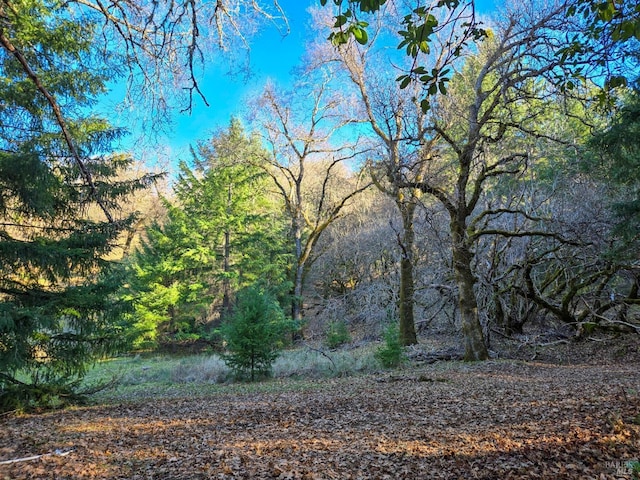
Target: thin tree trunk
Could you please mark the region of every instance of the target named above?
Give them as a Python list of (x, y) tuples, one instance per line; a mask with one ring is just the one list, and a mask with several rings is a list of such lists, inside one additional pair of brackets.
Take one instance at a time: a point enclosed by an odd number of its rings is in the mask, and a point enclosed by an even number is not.
[(296, 272), (295, 276), (293, 293), (292, 306), (292, 319), (299, 325), (301, 325), (302, 319), (302, 305), (303, 307), (302, 299), (303, 277), (303, 266), (299, 265), (296, 268)]
[(303, 338), (301, 333), (303, 316), (303, 298), (302, 294), (304, 277), (304, 270), (302, 242), (302, 223), (300, 219), (294, 220), (294, 235), (296, 254), (296, 267), (294, 276), (293, 295), (291, 304), (292, 312), (292, 319), (299, 328), (291, 334), (294, 342)]
[(224, 235), (224, 250), (223, 269), (224, 273), (223, 284), (223, 290), (222, 311), (223, 317), (230, 315), (231, 311), (231, 289), (229, 276), (230, 266), (230, 232), (227, 230)]
[[(223, 284), (223, 290), (222, 313), (223, 317), (227, 316), (231, 314), (231, 288), (229, 276), (230, 270), (230, 231), (227, 227), (224, 234), (223, 259), (223, 269), (224, 273)], [(229, 184), (228, 189), (227, 208), (227, 212), (230, 216), (231, 211), (232, 191), (232, 184)]]

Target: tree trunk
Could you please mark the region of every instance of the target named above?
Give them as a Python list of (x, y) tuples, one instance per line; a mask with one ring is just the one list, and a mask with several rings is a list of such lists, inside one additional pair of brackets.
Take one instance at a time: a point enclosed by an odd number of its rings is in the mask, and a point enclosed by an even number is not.
[[(223, 272), (224, 270), (223, 287), (222, 317), (230, 316), (231, 312), (231, 288), (229, 275), (230, 271), (230, 253), (231, 249), (230, 242), (230, 231), (228, 227), (224, 233), (223, 260)], [(232, 184), (228, 184), (227, 203), (227, 214), (231, 215), (232, 189)]]
[(300, 327), (302, 320), (302, 310), (303, 302), (302, 298), (303, 278), (303, 269), (304, 269), (302, 265), (297, 265), (296, 270), (294, 282), (292, 305), (292, 318)]
[(299, 340), (303, 337), (301, 332), (303, 316), (303, 298), (302, 294), (304, 277), (304, 270), (302, 240), (302, 222), (299, 218), (295, 218), (293, 225), (293, 230), (296, 254), (296, 258), (293, 291), (293, 297), (291, 303), (292, 319), (298, 327), (292, 333), (292, 339), (294, 342)]
[(414, 289), (413, 266), (412, 260), (403, 257), (401, 260), (401, 272), (399, 294), (399, 317), (400, 339), (401, 344), (405, 346), (418, 344), (415, 327), (414, 314)]
[(418, 344), (415, 326), (414, 313), (414, 251), (415, 235), (413, 225), (413, 218), (415, 210), (415, 204), (397, 204), (402, 214), (403, 224), (403, 239), (397, 239), (401, 249), (400, 281), (398, 306), (400, 343), (405, 346)]
[(472, 254), (464, 239), (464, 228), (452, 220), (453, 246), (453, 265), (456, 282), (458, 287), (461, 322), (465, 352), (464, 361), (476, 361), (487, 360), (489, 356), (479, 318), (477, 301), (474, 290), (475, 279), (471, 267)]
[(229, 276), (230, 268), (230, 232), (227, 230), (224, 235), (223, 257), (223, 269), (224, 273), (223, 284), (222, 318), (229, 316), (231, 313), (231, 288)]

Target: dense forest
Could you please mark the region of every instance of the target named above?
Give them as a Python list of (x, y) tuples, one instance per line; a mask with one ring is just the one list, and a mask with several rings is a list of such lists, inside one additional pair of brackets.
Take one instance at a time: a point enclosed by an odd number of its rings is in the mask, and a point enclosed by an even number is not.
[(95, 113), (95, 107), (113, 82), (127, 86), (126, 105), (147, 112), (149, 136), (173, 115), (206, 100), (199, 75), (209, 59), (241, 50), (255, 28), (282, 28), (287, 15), (275, 1), (196, 1), (0, 0), (0, 404), (7, 411), (55, 396), (73, 399), (91, 362), (118, 353), (195, 345), (219, 352), (232, 368), (253, 375), (267, 372), (279, 349), (291, 344), (329, 345), (386, 340), (388, 356), (394, 343), (406, 348), (437, 332), (457, 338), (460, 359), (482, 362), (495, 354), (493, 337), (516, 338), (530, 331), (553, 332), (556, 338), (578, 340), (599, 331), (638, 336), (640, 327), (640, 7), (630, 0), (531, 0), (498, 5), (493, 16), (480, 16), (473, 1), (324, 0), (310, 9), (312, 35), (291, 89), (269, 82), (228, 125), (193, 145), (189, 158), (173, 159), (173, 170), (161, 173), (144, 164), (136, 151), (120, 151), (117, 146), (127, 132)]

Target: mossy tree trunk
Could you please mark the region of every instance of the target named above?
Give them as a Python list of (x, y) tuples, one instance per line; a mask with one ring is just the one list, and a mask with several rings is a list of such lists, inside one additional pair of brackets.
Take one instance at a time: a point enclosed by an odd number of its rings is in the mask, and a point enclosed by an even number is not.
[(400, 343), (405, 346), (418, 344), (415, 326), (414, 311), (414, 295), (415, 291), (414, 280), (414, 266), (415, 234), (413, 222), (416, 206), (415, 202), (400, 204), (397, 205), (401, 212), (403, 224), (403, 238), (398, 240), (401, 250), (399, 296), (398, 303), (399, 333)]
[(453, 237), (452, 255), (454, 275), (458, 290), (461, 326), (465, 351), (464, 356), (465, 361), (479, 361), (488, 359), (489, 357), (479, 317), (477, 298), (474, 289), (476, 279), (472, 271), (471, 264), (473, 255), (465, 239), (465, 223), (463, 218), (454, 218), (451, 223), (451, 230)]

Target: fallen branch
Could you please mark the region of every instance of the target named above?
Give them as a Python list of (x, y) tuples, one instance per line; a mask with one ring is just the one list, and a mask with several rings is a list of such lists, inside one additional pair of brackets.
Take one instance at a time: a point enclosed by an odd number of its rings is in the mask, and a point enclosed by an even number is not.
[(74, 449), (64, 452), (57, 450), (53, 452), (44, 454), (27, 457), (3, 461), (0, 461), (0, 465), (5, 465), (22, 462), (34, 460), (41, 458), (52, 456), (59, 456), (61, 457), (66, 456), (75, 451)]
[(560, 340), (543, 343), (534, 344), (533, 346), (534, 350), (533, 356), (531, 357), (531, 361), (533, 361), (537, 359), (538, 353), (538, 348), (545, 347), (554, 346), (562, 344), (569, 344), (570, 342), (569, 340), (565, 339), (560, 339)]
[(603, 328), (608, 327), (612, 327), (615, 325), (621, 325), (627, 327), (632, 330), (637, 334), (640, 334), (640, 326), (629, 322), (621, 321), (623, 320), (608, 319), (605, 317), (598, 315), (596, 315), (598, 318), (603, 319), (608, 323), (604, 324), (597, 325)]
[(424, 374), (421, 374), (417, 376), (406, 376), (402, 375), (400, 376), (392, 375), (388, 377), (382, 377), (375, 380), (377, 383), (406, 382), (427, 382), (431, 383), (440, 382), (449, 382), (446, 378), (441, 377), (437, 377), (433, 378), (428, 376)]
[[(591, 306), (587, 305), (589, 312), (596, 318), (607, 323), (598, 323), (597, 327), (604, 329), (609, 328), (613, 329), (617, 325), (621, 325), (630, 329), (636, 334), (640, 334), (640, 325), (621, 320), (612, 319), (605, 316), (599, 313)], [(624, 299), (622, 303), (630, 303), (626, 301), (629, 299)]]
[(330, 356), (320, 349), (315, 348), (308, 345), (305, 346), (309, 349), (318, 353), (319, 353), (330, 361), (333, 367), (332, 370), (333, 372), (337, 372), (337, 368), (333, 360)]
[(570, 343), (569, 340), (563, 339), (559, 340), (558, 340), (545, 343), (541, 343), (534, 346), (539, 347), (544, 347), (553, 346), (561, 344), (568, 344)]
[(490, 331), (499, 335), (504, 338), (508, 340), (513, 340), (515, 339), (511, 336), (504, 333), (498, 329), (494, 328), (490, 328)]
[(607, 340), (603, 339), (599, 339), (594, 337), (589, 337), (586, 339), (591, 341), (598, 342), (604, 342)]

